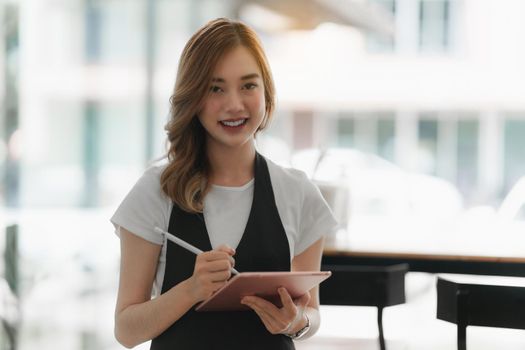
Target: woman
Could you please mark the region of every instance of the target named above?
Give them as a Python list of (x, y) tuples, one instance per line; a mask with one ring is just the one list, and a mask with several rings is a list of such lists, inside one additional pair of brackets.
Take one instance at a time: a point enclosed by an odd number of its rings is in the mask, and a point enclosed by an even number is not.
[[(193, 308), (227, 282), (233, 265), (239, 271), (319, 271), (324, 235), (335, 231), (336, 223), (331, 212), (315, 186), (298, 170), (281, 168), (256, 152), (255, 135), (269, 124), (274, 107), (274, 86), (269, 66), (261, 45), (254, 31), (242, 23), (226, 19), (218, 19), (208, 23), (194, 34), (185, 47), (181, 56), (174, 92), (171, 101), (171, 116), (166, 128), (169, 142), (168, 165), (148, 169), (127, 196), (111, 219), (121, 239), (121, 272), (115, 318), (115, 335), (119, 342), (129, 348), (152, 339), (151, 349), (294, 349), (293, 339), (311, 336), (319, 326), (318, 287), (293, 302), (285, 288), (279, 290), (283, 306), (279, 308), (259, 297), (246, 297), (241, 301), (254, 312), (196, 312)], [(204, 251), (197, 256), (170, 242), (153, 230), (156, 225)]]

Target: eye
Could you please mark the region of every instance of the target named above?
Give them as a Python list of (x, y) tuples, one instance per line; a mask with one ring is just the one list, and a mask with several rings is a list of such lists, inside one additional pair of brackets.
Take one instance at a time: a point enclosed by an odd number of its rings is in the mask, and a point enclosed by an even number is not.
[(224, 91), (222, 90), (223, 89), (219, 87), (219, 86), (213, 85), (215, 86), (211, 86), (209, 91), (213, 93), (216, 93)]
[(255, 89), (258, 85), (254, 83), (248, 83), (243, 86), (243, 89), (250, 90), (251, 90)]

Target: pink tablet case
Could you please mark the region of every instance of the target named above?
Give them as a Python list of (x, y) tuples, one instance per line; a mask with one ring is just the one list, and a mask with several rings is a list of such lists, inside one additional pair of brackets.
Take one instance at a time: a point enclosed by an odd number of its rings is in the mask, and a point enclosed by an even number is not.
[(277, 289), (282, 286), (286, 289), (293, 299), (298, 298), (330, 276), (331, 271), (313, 271), (311, 272), (247, 272), (236, 275), (225, 285), (210, 297), (197, 306), (196, 311), (232, 311), (251, 310), (246, 306), (241, 304), (240, 301), (244, 296), (253, 295), (259, 296), (281, 307), (280, 299)]

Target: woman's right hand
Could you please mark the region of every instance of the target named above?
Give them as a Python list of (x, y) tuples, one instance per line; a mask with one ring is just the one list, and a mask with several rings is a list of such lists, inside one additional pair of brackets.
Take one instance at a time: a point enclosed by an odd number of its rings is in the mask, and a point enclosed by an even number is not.
[(208, 298), (216, 291), (224, 285), (231, 276), (231, 268), (233, 268), (235, 264), (233, 257), (235, 250), (226, 245), (221, 245), (216, 249), (198, 254), (196, 260), (193, 275), (188, 280), (192, 295), (196, 299), (195, 302), (199, 302)]

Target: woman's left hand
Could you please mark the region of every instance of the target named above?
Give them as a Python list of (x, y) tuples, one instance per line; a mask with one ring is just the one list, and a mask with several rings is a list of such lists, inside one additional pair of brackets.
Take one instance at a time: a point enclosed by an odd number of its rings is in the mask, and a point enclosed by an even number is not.
[(246, 296), (241, 301), (242, 304), (246, 305), (255, 311), (262, 321), (269, 332), (273, 334), (292, 334), (295, 328), (301, 329), (303, 325), (297, 327), (303, 320), (304, 311), (310, 300), (310, 293), (306, 293), (299, 298), (294, 302), (286, 289), (281, 287), (278, 291), (283, 306), (280, 308), (268, 301), (262, 298), (254, 296)]

